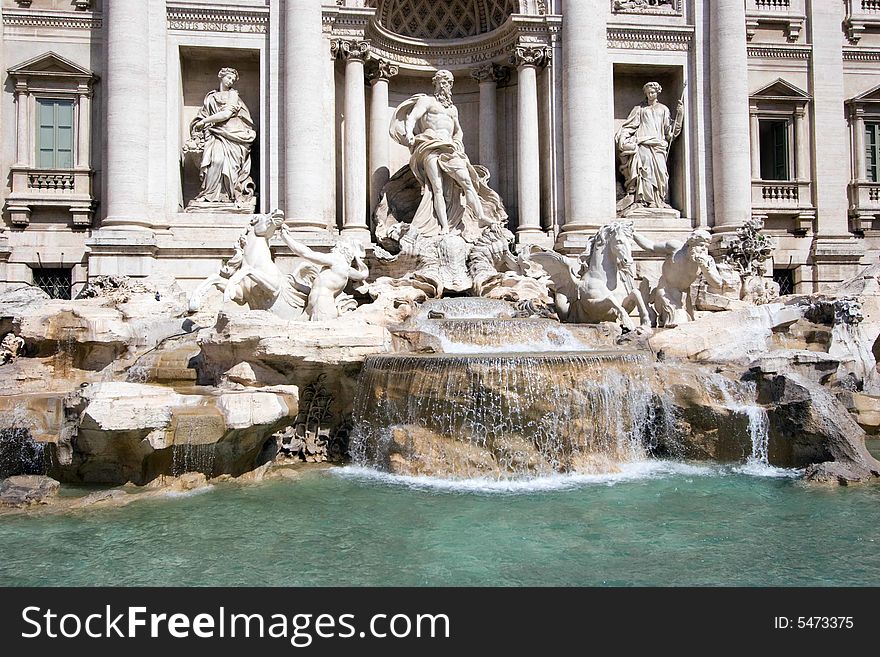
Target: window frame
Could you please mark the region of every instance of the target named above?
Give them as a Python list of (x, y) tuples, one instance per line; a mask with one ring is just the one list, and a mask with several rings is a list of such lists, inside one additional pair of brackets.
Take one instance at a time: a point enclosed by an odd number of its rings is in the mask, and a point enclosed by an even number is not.
[[(70, 170), (76, 167), (78, 128), (77, 124), (78, 116), (78, 110), (76, 98), (53, 95), (35, 95), (34, 99), (35, 135), (33, 143), (34, 147), (34, 168), (44, 170)], [(49, 166), (45, 165), (42, 160), (41, 136), (43, 127), (42, 118), (42, 109), (45, 103), (52, 103), (54, 108), (53, 139), (53, 164)], [(59, 128), (57, 108), (62, 104), (70, 107), (70, 135), (69, 164), (61, 166), (58, 161), (59, 155), (58, 140)]]
[[(765, 182), (796, 182), (792, 174), (795, 169), (795, 154), (797, 147), (795, 140), (793, 117), (787, 114), (783, 115), (772, 115), (767, 114), (758, 116), (759, 128), (758, 140), (759, 144), (761, 165), (760, 170), (761, 180)], [(768, 156), (772, 161), (772, 168), (778, 170), (780, 166), (784, 167), (783, 176), (774, 172), (774, 177), (765, 177), (765, 148), (770, 148)], [(785, 126), (782, 130), (769, 130), (773, 137), (773, 144), (766, 144), (763, 138), (765, 134), (763, 126), (767, 124), (772, 124)], [(778, 158), (776, 138), (781, 133), (784, 137), (783, 149), (784, 153), (782, 158)]]

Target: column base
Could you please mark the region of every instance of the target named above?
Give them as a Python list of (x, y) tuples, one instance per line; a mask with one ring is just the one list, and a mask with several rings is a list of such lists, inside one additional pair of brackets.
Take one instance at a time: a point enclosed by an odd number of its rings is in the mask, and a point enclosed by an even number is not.
[(554, 238), (552, 234), (549, 235), (542, 230), (537, 228), (522, 228), (518, 230), (516, 237), (516, 245), (535, 245), (550, 249), (554, 247)]
[(341, 231), (341, 237), (347, 239), (359, 242), (366, 246), (371, 244), (372, 240), (371, 231), (365, 227), (343, 227)]
[(862, 260), (866, 253), (866, 248), (863, 242), (849, 235), (843, 236), (825, 236), (814, 239), (811, 255), (811, 261), (815, 268), (814, 288), (816, 292), (826, 291), (843, 281), (847, 280), (857, 275), (863, 268)]

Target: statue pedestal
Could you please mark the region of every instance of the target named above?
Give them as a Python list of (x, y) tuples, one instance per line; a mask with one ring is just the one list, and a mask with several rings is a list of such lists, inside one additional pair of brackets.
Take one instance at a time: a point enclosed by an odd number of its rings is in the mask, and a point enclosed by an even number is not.
[(653, 208), (633, 206), (628, 210), (624, 212), (619, 216), (623, 219), (631, 220), (638, 224), (643, 221), (651, 221), (655, 220), (666, 221), (672, 220), (673, 221), (681, 219), (681, 212), (672, 208)]
[(191, 201), (185, 209), (186, 213), (230, 214), (254, 214), (256, 209), (256, 199), (252, 199), (251, 202), (242, 204), (199, 201)]

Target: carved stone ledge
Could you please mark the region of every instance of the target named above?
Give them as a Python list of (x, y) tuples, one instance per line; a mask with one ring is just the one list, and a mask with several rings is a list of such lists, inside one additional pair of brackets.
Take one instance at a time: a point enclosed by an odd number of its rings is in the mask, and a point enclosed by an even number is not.
[(268, 11), (264, 10), (218, 8), (207, 6), (203, 8), (177, 7), (167, 7), (167, 19), (168, 29), (173, 30), (200, 32), (213, 32), (265, 34), (268, 30), (269, 16)]
[(691, 49), (694, 37), (693, 28), (665, 28), (655, 29), (639, 27), (609, 26), (608, 31), (608, 47), (614, 49), (628, 49), (666, 51), (687, 51)]
[(782, 13), (776, 13), (753, 13), (747, 14), (746, 23), (746, 32), (747, 40), (751, 42), (756, 35), (758, 28), (774, 26), (781, 26), (785, 33), (788, 43), (795, 43), (800, 40), (800, 36), (804, 29), (807, 18), (803, 15)]
[(768, 46), (760, 45), (756, 46), (750, 45), (747, 48), (747, 56), (752, 59), (770, 59), (809, 60), (813, 47), (799, 44), (790, 46), (781, 45), (777, 46)]
[(100, 30), (104, 24), (100, 13), (87, 11), (64, 11), (29, 9), (25, 11), (25, 6), (21, 5), (22, 9), (4, 9), (2, 17), (3, 25), (11, 27), (24, 27), (42, 29), (64, 28), (69, 29), (92, 30)]

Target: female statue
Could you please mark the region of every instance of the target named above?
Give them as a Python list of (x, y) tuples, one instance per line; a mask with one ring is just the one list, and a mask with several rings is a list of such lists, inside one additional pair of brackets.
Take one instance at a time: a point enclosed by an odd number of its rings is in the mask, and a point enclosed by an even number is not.
[(625, 180), (626, 195), (618, 204), (618, 214), (623, 217), (638, 207), (656, 208), (668, 208), (669, 175), (667, 165), (667, 157), (671, 143), (682, 133), (683, 103), (679, 101), (675, 121), (671, 119), (669, 108), (658, 101), (662, 88), (658, 82), (649, 82), (643, 88), (646, 98), (646, 102), (634, 108), (616, 135), (616, 144), (621, 163), (620, 170)]
[(200, 110), (190, 127), (192, 139), (184, 146), (184, 151), (201, 151), (200, 175), (201, 187), (199, 195), (189, 204), (188, 211), (226, 209), (231, 208), (245, 212), (253, 212), (255, 205), (255, 186), (250, 174), (251, 168), (250, 149), (256, 137), (253, 120), (247, 107), (233, 87), (240, 76), (235, 68), (222, 68), (218, 74), (220, 81), (219, 89), (208, 93)]

